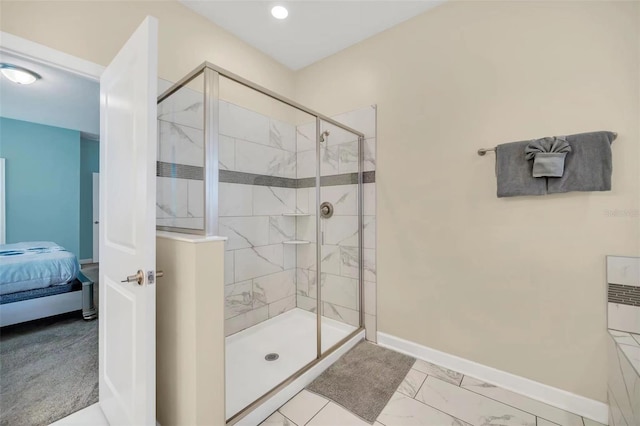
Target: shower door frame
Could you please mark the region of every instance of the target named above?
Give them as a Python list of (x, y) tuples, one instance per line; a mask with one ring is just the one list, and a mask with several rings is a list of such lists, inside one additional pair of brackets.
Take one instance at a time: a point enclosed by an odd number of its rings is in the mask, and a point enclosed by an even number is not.
[[(364, 330), (364, 250), (363, 219), (364, 134), (337, 121), (227, 70), (209, 62), (204, 62), (158, 97), (159, 104), (199, 76), (204, 74), (204, 141), (203, 152), (205, 163), (203, 179), (205, 208), (203, 229), (195, 229), (166, 226), (156, 226), (160, 230), (212, 236), (218, 235), (218, 194), (219, 172), (218, 156), (219, 138), (219, 81), (221, 76), (273, 99), (315, 117), (316, 127), (316, 244), (317, 350), (317, 357), (227, 420), (226, 424), (232, 426), (278, 392), (290, 384)], [(321, 170), (320, 137), (322, 121), (328, 123), (353, 134), (358, 137), (358, 255), (359, 259), (358, 282), (359, 327), (324, 352), (321, 345), (322, 339), (321, 256), (321, 218), (319, 213), (321, 189)]]

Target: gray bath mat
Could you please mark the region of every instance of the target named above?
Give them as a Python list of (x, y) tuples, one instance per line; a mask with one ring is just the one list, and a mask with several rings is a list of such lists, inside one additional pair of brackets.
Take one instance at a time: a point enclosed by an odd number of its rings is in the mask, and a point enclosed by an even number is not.
[(330, 399), (368, 422), (373, 424), (411, 368), (416, 359), (406, 355), (395, 352), (367, 342), (361, 342), (337, 361), (308, 386), (308, 390)]

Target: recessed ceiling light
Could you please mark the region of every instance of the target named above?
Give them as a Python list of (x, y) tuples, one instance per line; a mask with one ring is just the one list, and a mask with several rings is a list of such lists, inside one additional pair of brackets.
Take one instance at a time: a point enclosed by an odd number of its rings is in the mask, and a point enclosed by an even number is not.
[(276, 19), (280, 19), (281, 20), (287, 18), (288, 14), (288, 10), (283, 6), (276, 6), (271, 9), (271, 13)]
[(32, 84), (37, 80), (43, 78), (38, 74), (25, 68), (5, 63), (0, 63), (0, 71), (6, 78), (15, 83), (25, 85)]

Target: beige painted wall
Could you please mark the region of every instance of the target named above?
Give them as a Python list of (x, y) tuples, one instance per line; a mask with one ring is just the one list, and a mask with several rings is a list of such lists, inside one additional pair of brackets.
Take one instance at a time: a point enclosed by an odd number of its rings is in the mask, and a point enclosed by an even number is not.
[[(174, 1), (107, 2), (1, 1), (0, 29), (105, 66), (147, 13), (160, 18), (160, 77), (174, 81), (206, 59), (330, 115), (378, 103), (378, 297), (380, 330), (602, 401), (605, 397), (605, 351), (604, 254), (640, 255), (637, 216), (639, 207), (638, 92), (638, 4), (634, 2), (451, 2), (295, 74)], [(570, 194), (537, 198), (495, 199), (494, 156), (476, 157), (476, 149), (512, 140), (608, 128), (621, 134), (614, 144), (614, 190), (608, 193)]]
[[(380, 331), (595, 399), (606, 402), (605, 254), (638, 255), (639, 250), (639, 127), (638, 2), (450, 2), (297, 73), (297, 100), (330, 115), (374, 103), (378, 104), (378, 324)], [(612, 192), (496, 199), (493, 153), (479, 158), (475, 150), (504, 142), (609, 128), (620, 133), (613, 147), (614, 174)]]
[(175, 82), (206, 60), (216, 64), (286, 96), (294, 96), (293, 73), (282, 65), (174, 0), (158, 1), (23, 1), (2, 1), (0, 3), (0, 30), (10, 33), (84, 59), (103, 65), (107, 65), (132, 33), (147, 15), (152, 15), (159, 19), (159, 77)]
[[(288, 97), (294, 97), (294, 75), (292, 71), (174, 0), (142, 1), (93, 0), (89, 1), (31, 1), (27, 0), (9, 1), (1, 0), (0, 5), (0, 30), (4, 31), (102, 65), (108, 64), (132, 33), (148, 14), (159, 19), (159, 77), (172, 82), (176, 82), (206, 60)], [(221, 85), (223, 98), (233, 103), (289, 123), (297, 123), (298, 118), (292, 109), (259, 93), (225, 80)], [(194, 90), (200, 90), (202, 79), (191, 85)]]
[(157, 285), (157, 371), (163, 373), (157, 375), (157, 420), (163, 426), (180, 425), (222, 425), (225, 420), (224, 377), (224, 316), (222, 307), (224, 303), (224, 241), (196, 242), (180, 241), (160, 236), (157, 240), (157, 269), (164, 271), (164, 277), (159, 279)]

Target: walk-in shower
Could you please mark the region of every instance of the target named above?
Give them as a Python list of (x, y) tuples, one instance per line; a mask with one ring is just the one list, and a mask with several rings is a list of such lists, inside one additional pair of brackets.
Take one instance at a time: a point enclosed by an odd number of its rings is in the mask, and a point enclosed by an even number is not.
[(361, 331), (364, 323), (363, 302), (363, 134), (342, 124), (206, 62), (159, 97), (158, 105), (158, 164), (157, 225), (162, 230), (228, 237), (225, 255), (226, 413), (228, 422), (234, 423), (276, 392)]

